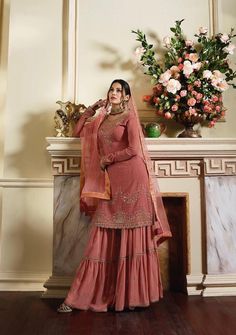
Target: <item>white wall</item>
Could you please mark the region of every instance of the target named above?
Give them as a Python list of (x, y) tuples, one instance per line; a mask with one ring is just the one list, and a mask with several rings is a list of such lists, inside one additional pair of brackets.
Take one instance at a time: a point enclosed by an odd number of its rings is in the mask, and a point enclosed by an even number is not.
[[(0, 87), (1, 91), (0, 106), (0, 153), (1, 157), (0, 176), (1, 215), (0, 220), (0, 288), (13, 289), (17, 284), (12, 284), (11, 279), (18, 279), (22, 284), (22, 278), (29, 279), (33, 282), (40, 277), (39, 284), (30, 288), (41, 288), (51, 270), (52, 234), (52, 188), (50, 162), (46, 147), (45, 137), (54, 135), (53, 118), (57, 106), (55, 102), (63, 97), (63, 55), (62, 51), (63, 41), (63, 4), (74, 2), (76, 0), (2, 0), (0, 8), (2, 21), (0, 26), (1, 40)], [(78, 5), (78, 51), (77, 56), (78, 66), (76, 76), (78, 85), (77, 94), (77, 102), (88, 104), (99, 98), (104, 96), (111, 81), (118, 76), (130, 81), (139, 109), (147, 109), (141, 100), (142, 95), (150, 93), (151, 87), (149, 78), (135, 68), (132, 62), (133, 52), (138, 44), (130, 30), (138, 28), (154, 36), (151, 40), (156, 43), (170, 33), (169, 28), (176, 20), (184, 18), (183, 28), (190, 39), (200, 26), (211, 26), (209, 11), (209, 0), (181, 0), (171, 1), (149, 0), (143, 2), (135, 0), (118, 0), (79, 0)], [(236, 117), (234, 109), (235, 91), (231, 90), (225, 94), (225, 104), (228, 108), (227, 121), (217, 125), (215, 129), (204, 129), (201, 134), (206, 137), (235, 137), (235, 127)], [(219, 23), (220, 31), (228, 31), (230, 27), (235, 25), (236, 5), (234, 0), (221, 0), (219, 4)]]
[(1, 28), (2, 37), (1, 44), (1, 88), (4, 97), (1, 101), (1, 160), (2, 166), (0, 179), (1, 195), (1, 206), (0, 241), (1, 246), (0, 261), (0, 288), (9, 289), (22, 288), (25, 281), (29, 281), (28, 289), (38, 289), (47, 278), (51, 271), (52, 249), (52, 180), (50, 168), (50, 160), (46, 151), (46, 144), (45, 137), (53, 134), (53, 118), (56, 107), (56, 101), (61, 98), (62, 75), (62, 1), (57, 0), (48, 1), (13, 0), (4, 2), (4, 7), (1, 7), (3, 20)]

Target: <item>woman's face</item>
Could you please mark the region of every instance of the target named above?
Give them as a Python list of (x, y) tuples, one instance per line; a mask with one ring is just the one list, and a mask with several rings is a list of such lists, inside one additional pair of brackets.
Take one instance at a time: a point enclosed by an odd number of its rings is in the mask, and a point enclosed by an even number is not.
[(124, 98), (123, 90), (121, 84), (117, 82), (116, 82), (114, 83), (113, 83), (108, 93), (108, 97), (109, 103), (111, 103), (113, 105), (119, 105), (121, 103)]

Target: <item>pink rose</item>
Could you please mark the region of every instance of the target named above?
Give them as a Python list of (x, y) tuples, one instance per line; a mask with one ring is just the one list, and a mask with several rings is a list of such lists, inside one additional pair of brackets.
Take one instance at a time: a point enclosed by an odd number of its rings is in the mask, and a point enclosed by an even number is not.
[(210, 128), (214, 127), (216, 122), (214, 121), (210, 121), (209, 124), (209, 125)]
[(178, 105), (176, 104), (174, 104), (171, 108), (172, 111), (174, 112), (178, 110)]
[(183, 97), (185, 97), (187, 94), (187, 90), (181, 90), (180, 92), (180, 96)]
[(214, 102), (217, 102), (219, 100), (217, 96), (215, 94), (212, 98), (213, 103)]
[(190, 83), (187, 87), (188, 91), (192, 91), (193, 89), (193, 87)]
[(188, 98), (187, 104), (190, 106), (194, 106), (196, 103), (196, 99), (194, 98), (190, 98), (189, 100)]
[(194, 86), (199, 87), (201, 87), (201, 81), (200, 80), (196, 80), (195, 82), (194, 80)]
[(166, 119), (168, 119), (172, 118), (172, 114), (170, 112), (166, 112), (164, 116), (165, 116)]
[(181, 63), (183, 60), (183, 58), (179, 57), (178, 59), (178, 63)]
[(154, 103), (157, 104), (160, 102), (160, 98), (156, 97), (154, 97), (153, 100)]
[(218, 113), (221, 109), (221, 108), (218, 104), (216, 107), (215, 105), (215, 109)]
[(181, 62), (178, 66), (179, 70), (181, 71), (183, 68), (184, 66)]
[(189, 47), (193, 46), (193, 41), (191, 40), (186, 40), (185, 43), (185, 45)]
[(196, 95), (197, 100), (201, 100), (203, 96), (203, 94), (199, 93)]

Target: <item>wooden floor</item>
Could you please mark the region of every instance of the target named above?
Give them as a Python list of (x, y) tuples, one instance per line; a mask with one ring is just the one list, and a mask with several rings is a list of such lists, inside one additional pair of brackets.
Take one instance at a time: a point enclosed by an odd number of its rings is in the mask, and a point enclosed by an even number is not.
[(70, 314), (57, 314), (56, 308), (60, 300), (40, 299), (41, 294), (37, 292), (0, 292), (0, 335), (44, 335), (48, 334), (59, 335), (70, 334), (93, 335), (172, 335), (236, 335), (236, 297), (224, 297), (204, 298), (197, 296), (187, 296), (181, 293), (166, 293), (164, 299), (148, 308), (140, 309), (133, 311), (117, 312), (97, 313), (89, 311), (74, 311)]

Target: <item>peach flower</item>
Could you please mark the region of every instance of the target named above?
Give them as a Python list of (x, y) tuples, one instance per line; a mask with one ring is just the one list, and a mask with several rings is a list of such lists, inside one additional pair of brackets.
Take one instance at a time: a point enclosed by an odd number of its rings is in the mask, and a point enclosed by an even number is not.
[(196, 61), (200, 58), (199, 57), (197, 53), (190, 53), (188, 57), (188, 59), (192, 61), (193, 62), (198, 62)]
[(192, 107), (193, 106), (196, 104), (196, 99), (194, 98), (189, 98), (187, 102), (188, 105)]
[(167, 86), (169, 80), (171, 76), (171, 72), (168, 68), (168, 70), (164, 72), (164, 73), (160, 75), (159, 82), (163, 84), (163, 86)]

